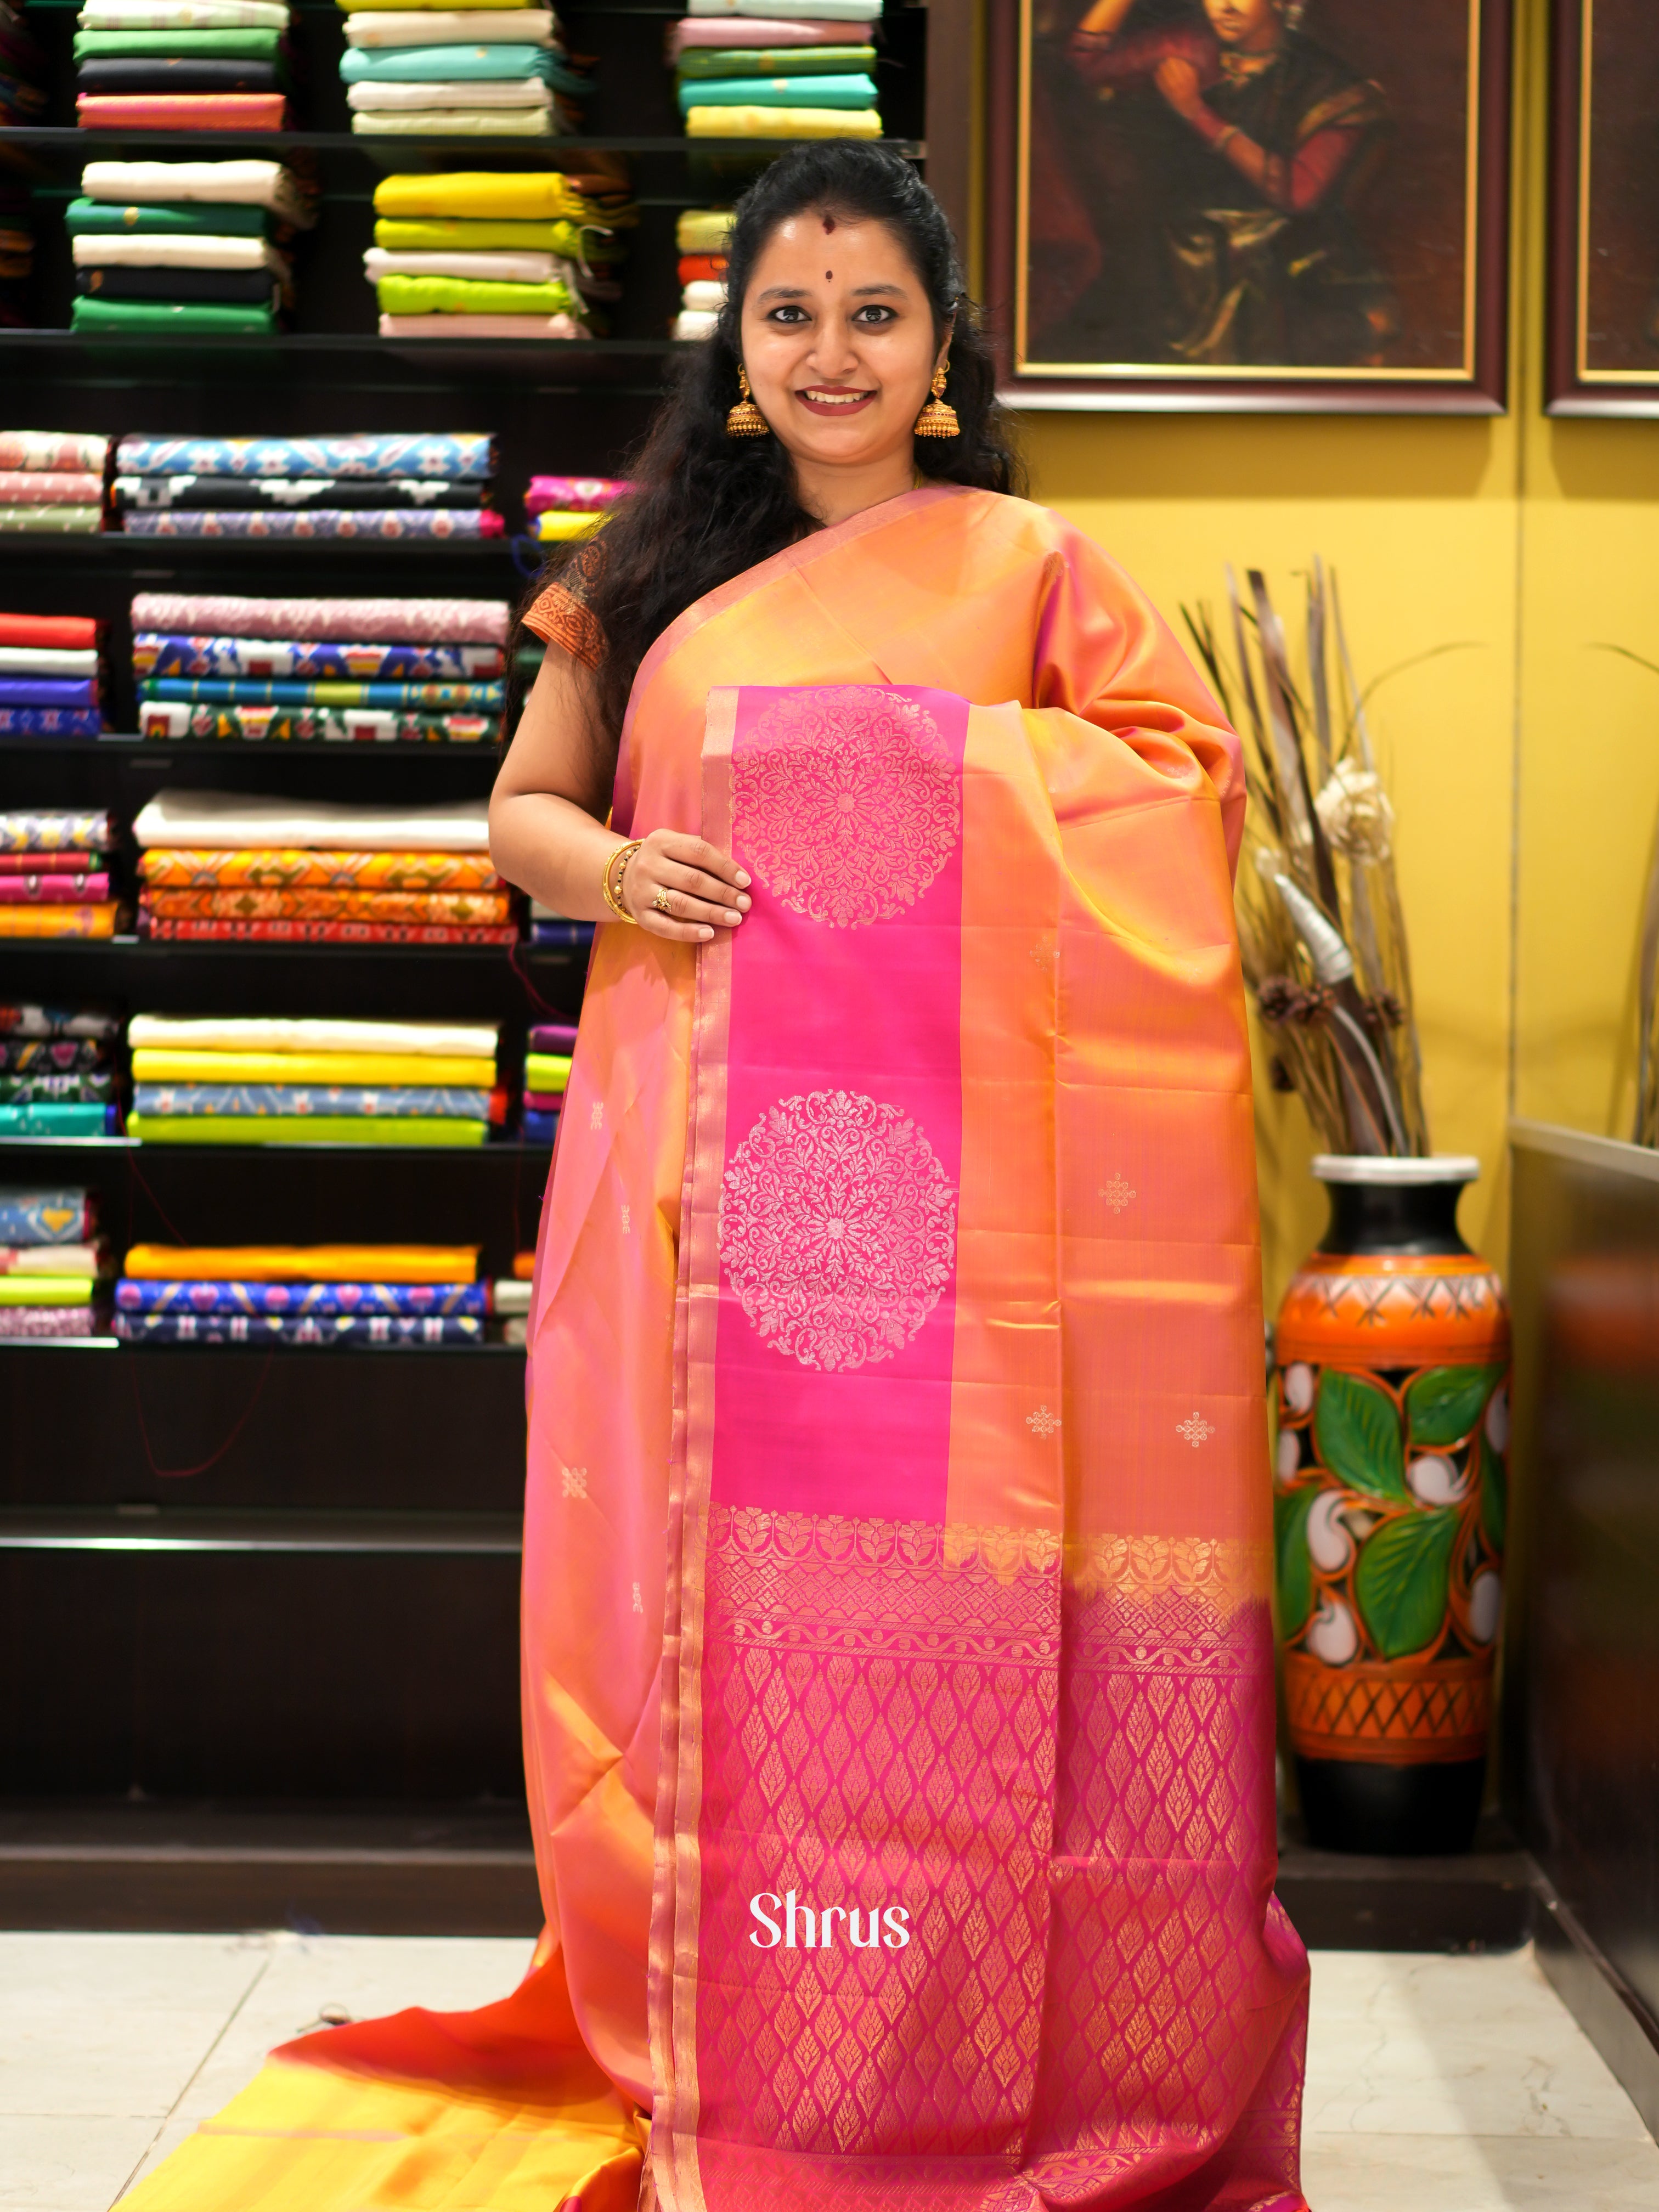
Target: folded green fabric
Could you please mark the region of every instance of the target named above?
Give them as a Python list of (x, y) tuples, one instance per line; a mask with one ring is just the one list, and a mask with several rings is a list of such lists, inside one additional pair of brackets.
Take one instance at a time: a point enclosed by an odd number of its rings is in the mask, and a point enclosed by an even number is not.
[(70, 203), (64, 216), (70, 235), (134, 234), (163, 236), (201, 235), (258, 237), (269, 234), (276, 218), (262, 207), (225, 204), (178, 205), (120, 205), (78, 198)]
[(567, 221), (500, 220), (429, 217), (377, 220), (374, 244), (387, 252), (522, 250), (550, 252), (566, 258), (609, 263), (623, 258), (626, 249), (594, 232)]
[(375, 287), (381, 313), (401, 315), (441, 313), (549, 315), (576, 313), (580, 304), (568, 286), (558, 280), (540, 283), (521, 283), (490, 280), (434, 276), (388, 276), (380, 279)]
[(533, 76), (551, 82), (552, 58), (545, 50), (526, 45), (439, 46), (383, 49), (349, 49), (341, 60), (340, 75), (346, 85), (362, 82), (451, 82), (465, 81), (520, 80)]
[(71, 330), (112, 335), (228, 334), (273, 335), (276, 325), (270, 307), (236, 307), (217, 304), (118, 301), (78, 295), (71, 305)]
[(678, 88), (678, 103), (683, 115), (693, 106), (769, 106), (862, 110), (872, 106), (878, 96), (873, 82), (868, 76), (857, 74), (842, 76), (770, 77), (685, 81)]
[(747, 76), (836, 75), (859, 71), (873, 72), (877, 57), (873, 46), (862, 45), (793, 49), (698, 48), (683, 51), (676, 66), (681, 78), (702, 80)]
[(143, 1142), (205, 1144), (299, 1143), (476, 1146), (484, 1143), (487, 1125), (481, 1121), (449, 1119), (323, 1115), (309, 1116), (156, 1116), (135, 1113), (128, 1118), (128, 1134)]
[(155, 56), (167, 58), (216, 58), (276, 61), (284, 34), (274, 29), (257, 27), (197, 31), (143, 30), (98, 30), (76, 32), (73, 44), (74, 58)]

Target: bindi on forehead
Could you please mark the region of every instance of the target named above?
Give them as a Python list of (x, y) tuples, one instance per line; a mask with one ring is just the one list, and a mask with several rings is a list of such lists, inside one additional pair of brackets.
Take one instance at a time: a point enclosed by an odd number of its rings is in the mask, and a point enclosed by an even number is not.
[(826, 234), (832, 234), (836, 227), (833, 216), (826, 213), (822, 217), (823, 229)]

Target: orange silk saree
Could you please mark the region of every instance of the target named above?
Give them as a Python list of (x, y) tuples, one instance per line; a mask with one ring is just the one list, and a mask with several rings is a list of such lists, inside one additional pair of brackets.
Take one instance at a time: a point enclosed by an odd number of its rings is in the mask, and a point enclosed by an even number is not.
[(700, 830), (750, 869), (755, 905), (741, 928), (700, 951), (616, 926), (599, 931), (544, 1221), (531, 1318), (523, 1649), (526, 1773), (548, 1927), (520, 1990), (475, 2015), (404, 2014), (302, 2039), (134, 2197), (138, 2209), (416, 2207), (769, 2212), (775, 2207), (1304, 2212), (1297, 2166), (1307, 1966), (1272, 1893), (1274, 1853), (1267, 1480), (1249, 1070), (1229, 884), (1244, 799), (1236, 741), (1155, 613), (1091, 542), (1034, 505), (937, 486), (888, 502), (778, 556), (687, 611), (641, 666), (617, 768), (617, 828)]

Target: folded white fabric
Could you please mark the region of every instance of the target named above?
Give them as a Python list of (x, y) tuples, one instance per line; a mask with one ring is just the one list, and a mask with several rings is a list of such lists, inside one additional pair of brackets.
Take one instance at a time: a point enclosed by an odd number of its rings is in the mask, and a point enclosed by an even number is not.
[(718, 321), (718, 314), (713, 312), (684, 310), (675, 318), (672, 335), (677, 341), (699, 341), (712, 336)]
[(80, 29), (203, 29), (263, 27), (283, 29), (289, 28), (291, 9), (279, 0), (85, 0), (76, 21)]
[(84, 196), (105, 203), (151, 204), (185, 203), (250, 204), (267, 207), (298, 227), (308, 228), (316, 222), (316, 213), (300, 192), (293, 176), (280, 162), (248, 159), (191, 162), (100, 161), (88, 163), (82, 172), (82, 191)]
[(264, 240), (235, 236), (114, 234), (76, 235), (72, 240), (72, 258), (76, 266), (178, 267), (235, 270), (268, 269), (285, 276), (291, 272), (288, 258)]
[(528, 8), (465, 10), (359, 10), (346, 16), (345, 36), (349, 46), (362, 48), (384, 48), (451, 44), (507, 43), (550, 47), (556, 43), (556, 23), (552, 11)]
[(723, 283), (712, 280), (698, 280), (688, 283), (683, 287), (682, 304), (684, 310), (717, 313), (725, 303), (726, 289)]
[(98, 673), (98, 654), (95, 648), (82, 649), (5, 646), (0, 646), (0, 673), (65, 677), (91, 677)]
[(392, 275), (442, 276), (544, 284), (560, 278), (574, 286), (576, 276), (572, 263), (547, 252), (501, 251), (472, 252), (434, 251), (398, 252), (372, 247), (365, 252), (365, 272), (371, 282)]
[(168, 789), (149, 800), (134, 819), (133, 834), (140, 850), (153, 848), (260, 848), (481, 852), (489, 850), (487, 799), (429, 807), (378, 807), (251, 797), (234, 793)]
[(568, 341), (586, 338), (589, 332), (574, 318), (568, 315), (437, 313), (406, 315), (380, 314), (378, 332), (383, 337), (404, 339), (532, 339)]
[(129, 1042), (133, 1049), (374, 1053), (433, 1056), (494, 1057), (499, 1044), (499, 1025), (434, 1022), (309, 1018), (183, 1017), (135, 1013), (129, 1024)]
[(692, 18), (735, 15), (781, 21), (874, 21), (881, 13), (879, 0), (687, 0), (688, 13)]
[[(417, 110), (359, 110), (352, 114), (352, 131), (359, 135), (477, 136), (541, 137), (556, 135), (551, 108), (520, 107), (482, 108), (475, 103), (465, 107), (434, 107), (428, 100)], [(422, 86), (417, 88), (428, 93), (434, 88)], [(476, 85), (466, 88), (475, 92), (483, 88)]]
[(398, 112), (445, 109), (552, 109), (552, 93), (540, 78), (527, 78), (447, 82), (395, 83), (357, 83), (348, 88), (347, 104), (356, 112)]

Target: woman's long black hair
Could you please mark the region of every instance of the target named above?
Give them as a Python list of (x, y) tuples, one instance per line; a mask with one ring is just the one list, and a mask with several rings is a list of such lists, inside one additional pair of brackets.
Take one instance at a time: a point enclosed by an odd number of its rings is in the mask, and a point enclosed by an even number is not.
[(777, 437), (730, 439), (725, 418), (738, 400), (741, 306), (758, 255), (781, 222), (808, 211), (888, 224), (908, 252), (931, 302), (939, 341), (952, 328), (945, 398), (959, 416), (958, 436), (916, 441), (915, 463), (927, 477), (1002, 493), (1023, 489), (1023, 474), (996, 399), (994, 363), (966, 299), (951, 232), (939, 205), (909, 162), (889, 150), (854, 142), (832, 141), (793, 149), (767, 168), (740, 198), (726, 250), (726, 299), (713, 335), (696, 350), (655, 418), (631, 471), (638, 489), (614, 512), (600, 538), (562, 551), (550, 562), (538, 589), (569, 566), (606, 644), (594, 681), (599, 723), (613, 738), (619, 733), (637, 666), (653, 641), (682, 611), (705, 594), (821, 526), (799, 503), (789, 453)]

